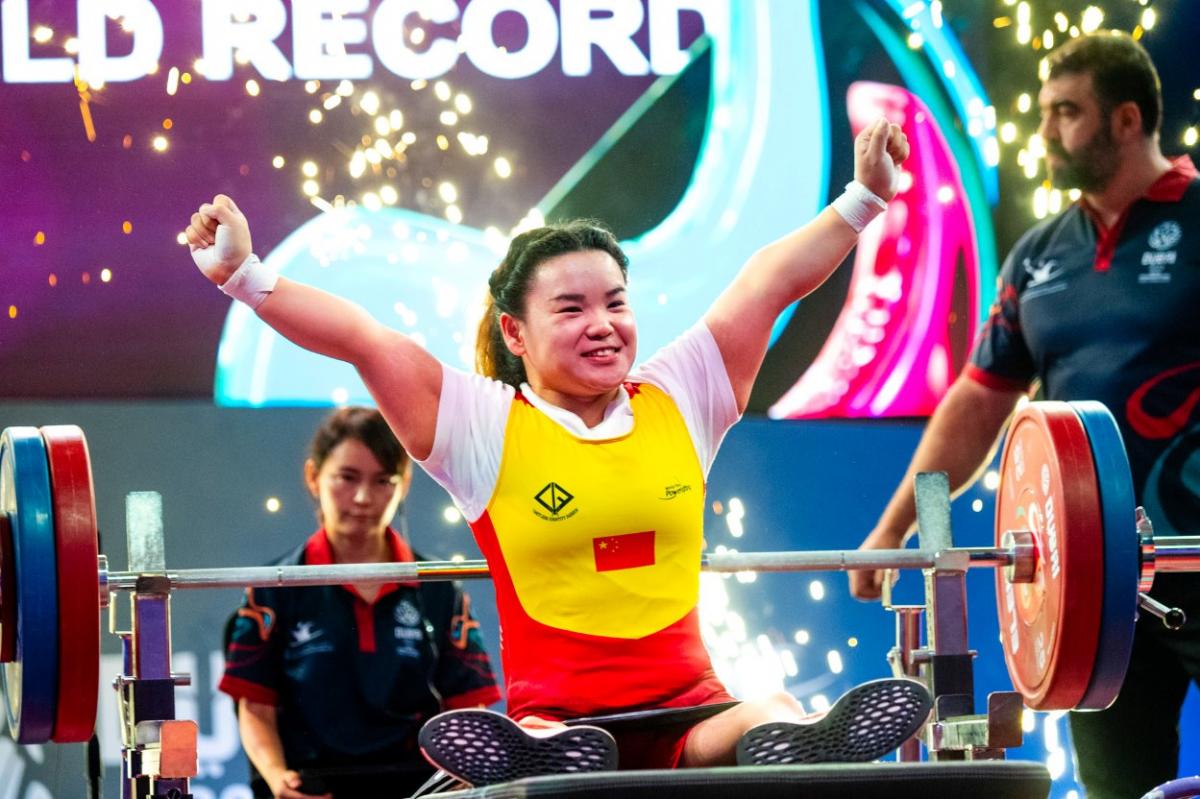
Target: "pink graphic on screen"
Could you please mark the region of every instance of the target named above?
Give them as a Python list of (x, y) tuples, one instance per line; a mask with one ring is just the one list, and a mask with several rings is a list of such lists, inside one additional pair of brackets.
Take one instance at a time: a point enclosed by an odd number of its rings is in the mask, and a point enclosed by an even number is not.
[[(956, 375), (952, 352), (965, 352), (969, 342), (952, 342), (950, 323), (957, 279), (965, 280), (966, 307), (957, 310), (969, 320), (977, 318), (979, 298), (977, 241), (959, 168), (932, 112), (914, 95), (900, 87), (870, 82), (855, 82), (847, 93), (848, 114), (854, 136), (882, 115), (902, 127), (912, 145), (899, 191), (887, 210), (863, 231), (856, 251), (851, 282), (845, 303), (821, 352), (795, 385), (770, 409), (771, 416), (787, 418), (918, 416), (930, 414)], [(966, 337), (973, 333), (972, 324), (957, 326)]]

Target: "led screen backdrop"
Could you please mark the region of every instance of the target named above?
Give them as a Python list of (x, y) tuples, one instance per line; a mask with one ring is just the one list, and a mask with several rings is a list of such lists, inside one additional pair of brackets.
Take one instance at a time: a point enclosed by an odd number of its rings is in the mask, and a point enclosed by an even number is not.
[(1195, 67), (1179, 61), (1187, 31), (1200, 21), (1194, 4), (935, 2), (892, 0), (456, 0), (185, 0), (4, 0), (0, 5), (0, 281), (0, 396), (16, 398), (204, 398), (231, 405), (326, 404), (366, 399), (349, 367), (301, 353), (213, 289), (196, 273), (177, 237), (196, 206), (220, 191), (234, 196), (250, 218), (258, 253), (287, 274), (354, 298), (452, 364), (467, 368), (486, 277), (516, 226), (586, 214), (608, 221), (628, 247), (644, 357), (694, 322), (753, 250), (815, 214), (851, 176), (850, 143), (855, 131), (882, 113), (903, 125), (916, 146), (897, 203), (865, 234), (855, 256), (821, 290), (781, 317), (750, 410), (790, 418), (926, 415), (966, 358), (974, 329), (991, 302), (998, 254), (1030, 223), (1070, 199), (1039, 187), (1035, 94), (1038, 53), (1074, 29), (1110, 25), (1138, 31), (1164, 69), (1168, 153), (1195, 144)]
[[(23, 397), (213, 397), (225, 404), (326, 404), (366, 398), (348, 367), (302, 354), (213, 290), (195, 273), (177, 237), (196, 204), (220, 191), (234, 196), (250, 218), (258, 252), (287, 274), (356, 299), (451, 363), (467, 368), (485, 280), (513, 227), (582, 213), (609, 220), (628, 246), (644, 357), (695, 321), (754, 249), (815, 214), (850, 176), (849, 143), (856, 129), (882, 113), (901, 123), (919, 146), (899, 201), (865, 238), (854, 263), (803, 309), (782, 316), (755, 410), (791, 417), (926, 414), (958, 367), (989, 293), (996, 265), (989, 210), (997, 195), (995, 114), (969, 60), (934, 6), (917, 11), (894, 0), (841, 4), (830, 13), (811, 2), (744, 3), (713, 0), (442, 2), (166, 2), (81, 0), (77, 5), (7, 0), (2, 4), (4, 185), (6, 275), (1, 288), (4, 395)], [(875, 54), (854, 74), (827, 74), (823, 26), (844, 37), (847, 16)], [(905, 37), (924, 25), (924, 43), (913, 49)]]

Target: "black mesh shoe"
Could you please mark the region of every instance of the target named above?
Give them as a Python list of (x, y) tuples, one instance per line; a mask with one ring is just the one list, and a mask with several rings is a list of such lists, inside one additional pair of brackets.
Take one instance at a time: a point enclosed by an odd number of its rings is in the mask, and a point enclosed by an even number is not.
[(867, 762), (877, 760), (897, 748), (918, 731), (930, 713), (933, 701), (923, 684), (909, 679), (881, 679), (859, 685), (842, 695), (824, 716), (811, 722), (773, 722), (759, 725), (744, 733), (737, 746), (738, 765), (775, 765), (829, 762)]
[(422, 753), (432, 764), (461, 781), (473, 786), (481, 786), (533, 776), (615, 770), (617, 765), (617, 746), (612, 736), (600, 728), (583, 725), (551, 730), (527, 731), (506, 716), (492, 711), (471, 709), (444, 712), (430, 719), (420, 730), (419, 742)]

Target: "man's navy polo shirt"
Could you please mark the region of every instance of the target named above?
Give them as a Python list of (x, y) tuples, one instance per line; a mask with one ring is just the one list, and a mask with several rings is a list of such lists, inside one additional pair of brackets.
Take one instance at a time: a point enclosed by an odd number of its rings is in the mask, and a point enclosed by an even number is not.
[(1039, 377), (1047, 400), (1099, 400), (1112, 411), (1120, 426), (1130, 459), (1138, 503), (1146, 505), (1158, 533), (1177, 534), (1200, 529), (1200, 491), (1193, 457), (1200, 448), (1200, 289), (1200, 179), (1186, 155), (1125, 211), (1111, 229), (1105, 229), (1082, 201), (1033, 228), (1019, 240), (1000, 271), (997, 302), (981, 331), (966, 375), (988, 387), (1023, 388)]
[[(477, 625), (469, 613), (469, 599), (457, 584), (442, 582), (383, 584), (373, 604), (364, 601), (350, 585), (248, 589), (245, 602), (237, 612), (226, 651), (226, 669), (219, 688), (233, 697), (277, 706), (277, 722), (289, 768), (419, 760), (414, 738), (425, 720), (444, 709), (491, 704), (500, 698)], [(278, 562), (284, 564), (332, 564), (332, 548), (321, 529), (304, 544)], [(395, 530), (387, 530), (394, 561), (413, 561), (415, 556)]]

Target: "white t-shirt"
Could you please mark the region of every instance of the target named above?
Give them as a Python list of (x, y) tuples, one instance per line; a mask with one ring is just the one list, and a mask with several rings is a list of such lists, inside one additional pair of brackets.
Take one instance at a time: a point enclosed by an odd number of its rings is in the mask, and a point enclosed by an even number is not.
[[(443, 366), (443, 379), (433, 446), (429, 456), (419, 463), (450, 495), (469, 523), (478, 519), (487, 507), (498, 479), (508, 416), (516, 390), (503, 382)], [(631, 373), (629, 382), (653, 384), (670, 396), (682, 414), (706, 478), (725, 432), (739, 419), (732, 387), (715, 339), (704, 323), (699, 322)], [(628, 393), (620, 390), (598, 425), (589, 429), (576, 414), (558, 407), (538, 396), (527, 384), (522, 384), (521, 393), (530, 403), (578, 438), (596, 440), (620, 437), (632, 429), (633, 413)]]

